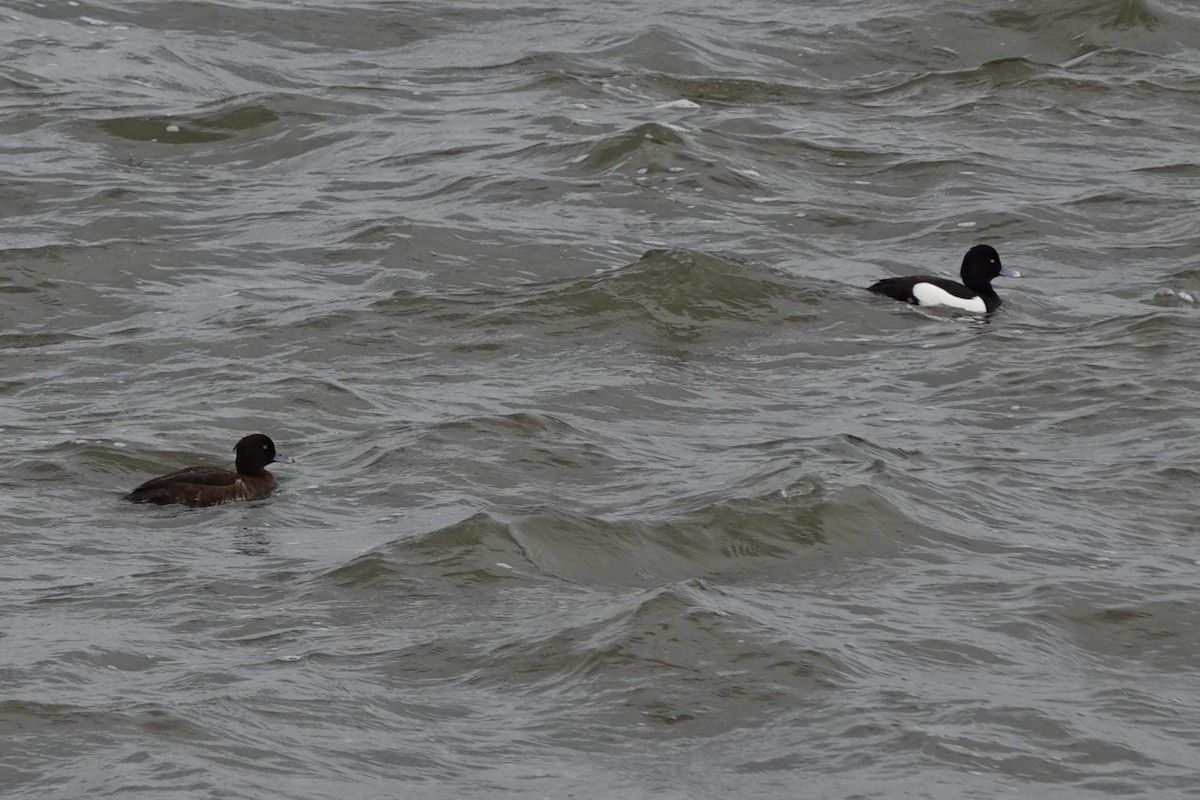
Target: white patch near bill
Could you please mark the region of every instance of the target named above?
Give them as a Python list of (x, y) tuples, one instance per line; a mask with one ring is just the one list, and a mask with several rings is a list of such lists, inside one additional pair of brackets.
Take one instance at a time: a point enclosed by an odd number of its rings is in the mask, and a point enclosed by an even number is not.
[(971, 298), (963, 298), (953, 295), (934, 284), (921, 282), (914, 285), (911, 292), (921, 306), (948, 306), (968, 311), (983, 313), (987, 310), (984, 301), (978, 296)]

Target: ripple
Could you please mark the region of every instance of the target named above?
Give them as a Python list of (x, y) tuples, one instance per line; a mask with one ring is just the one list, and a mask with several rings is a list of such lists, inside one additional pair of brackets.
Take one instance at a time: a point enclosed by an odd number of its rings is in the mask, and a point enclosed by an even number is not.
[(1146, 0), (1090, 0), (1084, 3), (1053, 3), (1044, 8), (1033, 10), (1021, 10), (1009, 9), (993, 12), (988, 15), (992, 22), (1002, 27), (1028, 31), (1040, 31), (1050, 24), (1060, 23), (1075, 24), (1085, 20), (1105, 28), (1117, 29), (1158, 27), (1164, 20), (1164, 15)]
[(169, 144), (192, 144), (218, 141), (229, 139), (242, 133), (273, 124), (280, 118), (277, 114), (262, 105), (241, 105), (236, 108), (211, 112), (205, 115), (188, 117), (124, 118), (105, 120), (98, 123), (100, 129), (111, 136), (136, 141), (151, 141)]

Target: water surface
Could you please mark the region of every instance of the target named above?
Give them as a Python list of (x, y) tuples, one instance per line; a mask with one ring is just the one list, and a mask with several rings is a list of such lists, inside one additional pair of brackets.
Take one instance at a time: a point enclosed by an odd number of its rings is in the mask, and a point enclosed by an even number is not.
[[(0, 215), (0, 422), (6, 441), (0, 511), (0, 781), (5, 797), (313, 798), (382, 797), (794, 798), (1195, 797), (1200, 704), (1197, 566), (1197, 401), (1200, 11), (1180, 0), (998, 1), (948, 9), (911, 2), (582, 3), (46, 2), (0, 8)], [(146, 478), (195, 463), (228, 464), (237, 438), (259, 430), (296, 458), (271, 500), (198, 510), (128, 506), (119, 497)], [(1005, 305), (987, 320), (919, 310), (862, 291), (875, 278), (918, 271), (953, 276), (967, 247), (989, 241), (1024, 278), (996, 283)]]

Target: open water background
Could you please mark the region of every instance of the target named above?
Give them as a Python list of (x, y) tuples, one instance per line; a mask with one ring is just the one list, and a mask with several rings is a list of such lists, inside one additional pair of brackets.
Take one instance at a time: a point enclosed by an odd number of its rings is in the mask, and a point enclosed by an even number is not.
[[(1200, 531), (1197, 526), (1200, 281), (1200, 6), (1188, 0), (733, 2), (64, 2), (0, 5), (0, 742), (0, 793), (6, 798), (1000, 798), (1200, 797)], [(147, 478), (193, 463), (229, 464), (234, 441), (258, 430), (295, 458), (271, 500), (198, 510), (128, 506), (119, 496)], [(987, 240), (1025, 277), (996, 283), (1006, 305), (988, 320), (920, 311), (863, 292), (878, 277), (916, 272), (954, 275), (965, 249)]]

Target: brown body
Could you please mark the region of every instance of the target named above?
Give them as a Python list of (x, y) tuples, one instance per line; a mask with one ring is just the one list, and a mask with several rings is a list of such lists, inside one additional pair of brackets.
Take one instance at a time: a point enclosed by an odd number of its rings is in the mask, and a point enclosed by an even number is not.
[(275, 487), (276, 481), (271, 473), (264, 470), (258, 475), (246, 475), (227, 470), (194, 467), (151, 480), (134, 489), (125, 499), (137, 503), (151, 503), (160, 505), (181, 504), (193, 507), (203, 507), (241, 500), (255, 500), (267, 497)]
[(263, 434), (255, 434), (242, 439), (234, 449), (237, 455), (235, 471), (216, 468), (192, 467), (150, 480), (135, 489), (124, 498), (128, 501), (161, 505), (180, 504), (192, 507), (204, 507), (242, 500), (257, 500), (267, 497), (276, 486), (275, 477), (263, 467), (272, 462), (292, 462), (290, 458), (276, 453), (274, 442)]

